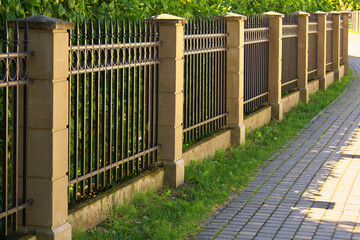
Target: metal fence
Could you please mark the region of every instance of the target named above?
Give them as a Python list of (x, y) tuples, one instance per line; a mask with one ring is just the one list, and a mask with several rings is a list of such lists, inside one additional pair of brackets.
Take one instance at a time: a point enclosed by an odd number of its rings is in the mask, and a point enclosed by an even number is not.
[(317, 54), (318, 34), (318, 18), (316, 13), (311, 13), (309, 18), (308, 29), (308, 81), (310, 81), (316, 78), (317, 74)]
[(298, 26), (298, 14), (291, 14), (284, 17), (283, 20), (283, 27), (282, 32), (283, 30), (282, 49), (282, 86), (281, 90), (282, 94), (284, 94), (289, 91), (295, 90), (298, 86)]
[(245, 32), (244, 61), (244, 113), (247, 114), (252, 112), (262, 107), (268, 100), (269, 89), (268, 88), (269, 66), (269, 17), (265, 15), (254, 15), (248, 17), (244, 24)]
[(159, 147), (157, 139), (158, 111), (158, 97), (159, 31), (159, 24), (153, 21), (139, 22), (123, 21), (119, 22), (105, 21), (95, 23), (83, 21), (80, 25), (77, 21), (74, 32), (70, 32), (69, 55), (69, 82), (69, 162), (69, 199), (71, 203), (78, 199), (90, 197), (95, 193), (123, 180), (127, 177), (138, 173), (157, 162), (157, 151)]
[(343, 15), (342, 13), (340, 16), (340, 65), (343, 65), (344, 64), (343, 59), (343, 28), (344, 24)]
[(332, 68), (333, 60), (333, 16), (330, 12), (328, 16), (327, 14), (326, 23), (326, 71), (332, 71), (333, 67)]
[(187, 24), (184, 27), (184, 41), (185, 45), (184, 52), (184, 88), (183, 143), (187, 144), (225, 126), (227, 113), (226, 108), (226, 72), (227, 50), (227, 27), (225, 18), (197, 18), (195, 19), (189, 19)]
[(34, 54), (28, 51), (28, 28), (26, 23), (23, 40), (24, 41), (20, 41), (18, 23), (16, 22), (14, 28), (9, 28), (5, 21), (4, 32), (1, 45), (2, 51), (0, 54), (0, 151), (0, 239), (5, 238), (13, 232), (11, 231), (16, 231), (21, 211), (21, 222), (25, 227), (26, 221), (26, 213), (25, 208), (32, 203), (27, 198), (27, 164), (26, 141), (27, 117), (27, 89), (26, 84), (31, 82), (28, 78), (28, 57)]

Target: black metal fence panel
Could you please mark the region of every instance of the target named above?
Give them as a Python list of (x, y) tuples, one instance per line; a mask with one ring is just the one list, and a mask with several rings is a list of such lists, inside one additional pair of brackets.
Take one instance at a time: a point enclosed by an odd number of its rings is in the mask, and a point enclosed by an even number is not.
[(315, 13), (311, 13), (309, 18), (308, 33), (308, 81), (310, 81), (316, 78), (317, 74), (317, 54), (318, 34), (318, 21), (317, 14)]
[(77, 21), (74, 33), (70, 32), (69, 55), (70, 74), (69, 81), (69, 198), (70, 204), (79, 199), (87, 198), (93, 196), (97, 191), (105, 189), (156, 164), (157, 160), (157, 151), (159, 147), (157, 139), (158, 113), (157, 109), (158, 101), (159, 27), (158, 22), (152, 21), (139, 22), (119, 21), (115, 23), (111, 21), (104, 21), (95, 23), (83, 21), (80, 25)]
[(253, 15), (248, 17), (244, 24), (245, 32), (244, 61), (244, 114), (248, 114), (264, 106), (268, 101), (268, 95), (269, 91), (268, 87), (269, 69), (269, 17), (265, 15)]
[(330, 12), (328, 16), (327, 15), (326, 26), (326, 71), (332, 71), (333, 67), (332, 68), (333, 60), (333, 16)]
[(34, 54), (28, 51), (28, 28), (26, 23), (23, 40), (20, 40), (20, 34), (17, 21), (10, 29), (6, 21), (3, 27), (3, 36), (1, 44), (2, 51), (0, 54), (0, 151), (0, 239), (5, 238), (17, 230), (18, 222), (21, 216), (22, 225), (26, 226), (26, 208), (30, 203), (27, 198), (27, 164), (26, 141), (27, 117), (27, 89), (26, 85), (32, 81), (28, 79), (28, 57)]
[[(341, 18), (340, 23), (340, 65), (343, 65), (344, 64), (343, 59), (343, 21)], [(341, 16), (342, 17), (343, 17), (342, 13)]]
[(283, 20), (283, 28), (282, 51), (282, 86), (281, 90), (282, 94), (294, 90), (298, 87), (298, 14), (291, 14), (286, 16)]
[(183, 144), (189, 144), (194, 141), (213, 132), (222, 128), (226, 125), (226, 117), (227, 113), (226, 106), (226, 72), (227, 50), (227, 27), (225, 18), (198, 18), (194, 19), (189, 19), (187, 24), (184, 27), (184, 41), (185, 45), (184, 54), (184, 90), (183, 135)]

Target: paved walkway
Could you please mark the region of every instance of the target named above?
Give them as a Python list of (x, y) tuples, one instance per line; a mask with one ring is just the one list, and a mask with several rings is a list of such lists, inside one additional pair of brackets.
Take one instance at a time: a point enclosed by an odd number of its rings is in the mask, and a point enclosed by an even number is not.
[(285, 147), (284, 152), (275, 154), (269, 164), (242, 193), (205, 223), (205, 229), (196, 238), (201, 239), (341, 239), (360, 239), (360, 81), (360, 47), (356, 45), (354, 39), (360, 46), (360, 36), (351, 35), (350, 52), (359, 57), (350, 57), (351, 68), (357, 72), (350, 88), (314, 119), (307, 129), (302, 130), (297, 137), (291, 140)]

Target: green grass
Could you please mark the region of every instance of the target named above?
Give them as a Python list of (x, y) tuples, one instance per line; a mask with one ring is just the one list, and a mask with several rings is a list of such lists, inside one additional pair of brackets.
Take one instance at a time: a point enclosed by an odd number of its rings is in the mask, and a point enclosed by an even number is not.
[(74, 239), (183, 239), (201, 232), (200, 223), (207, 219), (216, 209), (216, 207), (225, 202), (231, 193), (240, 193), (262, 168), (262, 163), (270, 157), (276, 150), (281, 149), (283, 145), (313, 118), (319, 112), (331, 103), (347, 86), (353, 76), (347, 76), (340, 82), (336, 82), (325, 91), (321, 91), (311, 96), (309, 104), (301, 103), (287, 114), (281, 122), (273, 121), (267, 125), (247, 135), (246, 144), (239, 146), (232, 146), (229, 150), (218, 151), (215, 156), (202, 163), (192, 163), (186, 170), (186, 184), (176, 189), (165, 187), (159, 191), (150, 191), (136, 195), (132, 201), (114, 209), (109, 219), (97, 228), (86, 232), (76, 231)]

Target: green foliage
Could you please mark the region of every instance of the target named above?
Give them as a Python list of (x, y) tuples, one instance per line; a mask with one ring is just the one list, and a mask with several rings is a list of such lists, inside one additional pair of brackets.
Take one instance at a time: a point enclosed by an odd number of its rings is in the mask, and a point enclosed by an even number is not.
[(0, 0), (0, 5), (1, 19), (8, 19), (12, 20), (17, 18), (34, 15), (41, 14), (66, 20), (70, 19), (74, 20), (78, 16), (81, 18), (87, 17), (94, 18), (117, 17), (135, 19), (139, 19), (163, 13), (167, 13), (185, 17), (194, 16), (198, 16), (219, 15), (228, 12), (232, 12), (244, 14), (262, 13), (268, 11), (275, 11), (284, 13), (288, 13), (296, 11), (303, 11), (312, 12), (317, 10), (328, 11), (339, 9), (340, 5), (339, 0), (300, 0), (296, 1), (290, 0), (245, 0), (241, 1), (235, 0), (225, 0), (221, 1), (213, 0), (181, 0), (177, 1), (169, 0), (145, 0), (141, 1), (135, 0), (37, 0)]
[(185, 171), (186, 184), (176, 189), (164, 187), (161, 191), (151, 191), (139, 194), (129, 203), (114, 208), (110, 218), (100, 226), (87, 232), (76, 231), (74, 239), (184, 239), (196, 235), (201, 229), (198, 225), (209, 217), (219, 204), (224, 203), (231, 193), (239, 193), (254, 177), (259, 170), (262, 163), (268, 159), (302, 128), (320, 111), (333, 101), (346, 87), (352, 77), (348, 76), (340, 82), (335, 82), (325, 91), (320, 91), (314, 95), (311, 95), (309, 104), (301, 103), (286, 114), (283, 121), (275, 121), (247, 135), (246, 143), (240, 146), (234, 146), (228, 150), (217, 152), (216, 156), (201, 163), (192, 163)]

